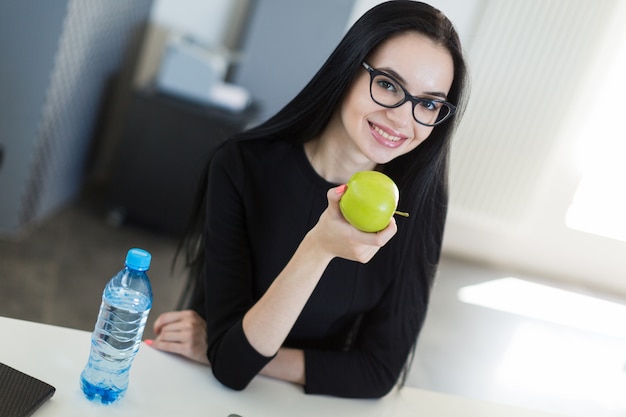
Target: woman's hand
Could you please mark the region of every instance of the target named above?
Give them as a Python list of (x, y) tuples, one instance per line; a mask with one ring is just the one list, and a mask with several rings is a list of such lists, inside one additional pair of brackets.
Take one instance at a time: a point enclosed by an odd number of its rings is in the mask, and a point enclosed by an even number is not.
[(159, 316), (154, 324), (154, 333), (158, 336), (153, 340), (146, 340), (146, 344), (160, 350), (181, 355), (197, 362), (209, 365), (207, 354), (207, 345), (206, 324), (205, 320), (192, 310), (186, 310), (184, 311), (174, 311), (165, 313)]
[(309, 237), (313, 238), (318, 248), (326, 252), (333, 257), (338, 257), (363, 263), (367, 263), (377, 252), (383, 246), (394, 236), (397, 231), (396, 221), (393, 217), (387, 227), (381, 231), (374, 233), (361, 232), (348, 223), (343, 216), (339, 207), (339, 201), (346, 189), (346, 185), (330, 189), (327, 194), (328, 207), (322, 214), (317, 224), (311, 231)]

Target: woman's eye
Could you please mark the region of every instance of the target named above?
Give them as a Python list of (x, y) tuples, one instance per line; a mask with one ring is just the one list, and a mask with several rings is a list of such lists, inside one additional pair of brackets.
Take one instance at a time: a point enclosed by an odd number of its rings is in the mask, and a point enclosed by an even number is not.
[(425, 109), (426, 110), (431, 111), (435, 111), (439, 110), (441, 104), (436, 101), (427, 99), (420, 99), (420, 101), (419, 105)]
[(397, 92), (398, 88), (394, 82), (388, 79), (384, 78), (381, 78), (377, 80), (377, 85), (383, 89), (388, 91), (391, 92)]

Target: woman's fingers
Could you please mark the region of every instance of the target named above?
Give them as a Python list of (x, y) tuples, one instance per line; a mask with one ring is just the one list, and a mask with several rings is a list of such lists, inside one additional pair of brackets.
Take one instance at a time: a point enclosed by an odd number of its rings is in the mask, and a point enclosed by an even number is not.
[(156, 349), (184, 356), (198, 362), (208, 364), (208, 360), (206, 356), (207, 347), (206, 336), (206, 325), (204, 320), (194, 311), (189, 310), (185, 311), (178, 311), (165, 313), (158, 317), (155, 323), (155, 334), (157, 334), (157, 338), (153, 340), (147, 340), (146, 343)]
[(163, 313), (155, 320), (153, 327), (155, 334), (160, 334), (164, 326), (165, 326), (180, 320), (180, 313), (182, 312), (176, 311), (171, 312)]
[(154, 325), (154, 333), (159, 335), (164, 327), (174, 325), (178, 323), (179, 324), (186, 321), (198, 321), (198, 319), (203, 321), (201, 317), (193, 310), (185, 310), (181, 311), (175, 311), (167, 312), (162, 314), (155, 320)]

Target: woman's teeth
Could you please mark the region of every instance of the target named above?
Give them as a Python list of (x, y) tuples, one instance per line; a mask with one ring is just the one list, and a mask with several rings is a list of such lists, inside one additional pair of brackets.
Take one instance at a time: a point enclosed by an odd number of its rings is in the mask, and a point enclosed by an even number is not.
[(376, 125), (372, 125), (375, 131), (379, 133), (381, 136), (387, 140), (391, 141), (396, 142), (401, 140), (401, 138), (396, 136), (391, 135), (381, 129), (377, 126)]

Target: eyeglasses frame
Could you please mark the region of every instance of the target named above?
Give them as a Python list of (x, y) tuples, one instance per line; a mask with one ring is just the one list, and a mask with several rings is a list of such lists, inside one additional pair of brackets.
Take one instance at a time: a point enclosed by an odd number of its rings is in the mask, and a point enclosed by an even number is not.
[[(368, 72), (370, 76), (370, 98), (377, 104), (386, 108), (396, 108), (401, 106), (408, 101), (410, 101), (412, 105), (412, 114), (415, 121), (420, 124), (425, 126), (432, 127), (439, 125), (454, 115), (457, 109), (454, 105), (442, 99), (430, 98), (422, 98), (411, 95), (402, 84), (393, 76), (385, 72), (372, 67), (363, 60), (362, 65)], [(382, 104), (373, 97), (372, 90), (373, 81), (377, 75), (382, 75), (389, 78), (397, 83), (404, 93), (404, 97), (401, 101), (394, 105), (390, 105)], [(434, 102), (439, 103), (445, 106), (449, 109), (449, 113), (439, 120), (432, 124), (425, 123), (418, 120), (415, 116), (415, 109), (416, 105), (425, 102)]]

